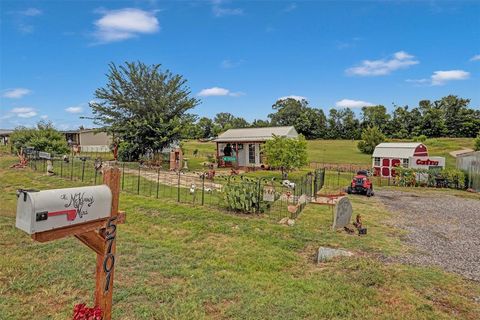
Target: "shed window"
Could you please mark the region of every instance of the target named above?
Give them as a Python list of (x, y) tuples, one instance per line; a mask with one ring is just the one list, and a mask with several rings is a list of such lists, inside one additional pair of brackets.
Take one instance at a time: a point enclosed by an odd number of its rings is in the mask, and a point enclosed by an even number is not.
[(410, 167), (409, 166), (409, 159), (403, 159), (402, 162), (402, 166), (406, 168)]
[(380, 157), (375, 157), (374, 160), (374, 166), (380, 166)]

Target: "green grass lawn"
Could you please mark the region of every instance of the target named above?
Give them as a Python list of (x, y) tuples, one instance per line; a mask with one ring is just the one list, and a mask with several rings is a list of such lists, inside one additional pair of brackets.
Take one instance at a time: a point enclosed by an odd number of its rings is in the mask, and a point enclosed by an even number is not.
[[(239, 216), (208, 208), (122, 193), (120, 207), (127, 212), (127, 222), (118, 227), (113, 319), (400, 319), (476, 319), (480, 310), (478, 302), (474, 302), (480, 294), (480, 285), (434, 268), (423, 268), (383, 262), (377, 257), (401, 254), (411, 249), (399, 242), (402, 232), (386, 224), (389, 214), (374, 198), (352, 197), (354, 210), (362, 215), (370, 233), (366, 237), (350, 236), (342, 232), (333, 232), (330, 228), (332, 218), (330, 208), (308, 204), (293, 228), (280, 225), (260, 216)], [(14, 227), (15, 190), (21, 187), (48, 188), (74, 186), (80, 183), (42, 175), (39, 171), (7, 169), (15, 158), (1, 157), (0, 162), (0, 288), (0, 319), (63, 319), (71, 317), (73, 305), (80, 302), (92, 303), (95, 255), (73, 237), (43, 244), (33, 242), (28, 236)], [(319, 265), (313, 262), (316, 249), (321, 245), (345, 248), (356, 253), (354, 257)]]

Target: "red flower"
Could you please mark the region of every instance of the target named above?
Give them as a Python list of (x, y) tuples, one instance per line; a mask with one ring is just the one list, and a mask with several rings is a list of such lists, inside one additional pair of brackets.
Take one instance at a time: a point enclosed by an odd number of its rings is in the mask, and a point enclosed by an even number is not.
[(79, 304), (75, 305), (74, 309), (73, 320), (102, 320), (102, 311), (98, 306), (90, 308), (85, 306), (87, 305), (82, 303), (83, 304)]

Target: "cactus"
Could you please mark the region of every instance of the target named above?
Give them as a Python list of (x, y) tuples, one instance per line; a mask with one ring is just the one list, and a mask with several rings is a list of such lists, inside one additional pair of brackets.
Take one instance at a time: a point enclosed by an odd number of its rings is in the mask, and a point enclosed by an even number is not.
[(233, 183), (228, 183), (225, 187), (223, 191), (224, 195), (224, 201), (226, 206), (230, 209), (238, 212), (249, 213), (262, 213), (270, 207), (270, 203), (268, 203), (258, 198), (262, 196), (259, 183), (245, 179), (241, 181)]

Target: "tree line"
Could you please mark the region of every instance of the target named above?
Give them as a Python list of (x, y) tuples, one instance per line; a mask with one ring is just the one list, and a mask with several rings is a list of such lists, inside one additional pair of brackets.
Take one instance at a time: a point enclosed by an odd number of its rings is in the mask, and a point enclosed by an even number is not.
[(256, 119), (250, 123), (245, 119), (226, 112), (219, 113), (212, 119), (205, 117), (199, 118), (193, 115), (189, 115), (190, 119), (182, 132), (182, 138), (198, 139), (214, 137), (230, 128), (264, 127), (269, 126), (293, 126), (308, 139), (360, 139), (363, 131), (369, 127), (377, 127), (387, 138), (409, 139), (420, 136), (432, 137), (476, 137), (480, 130), (480, 110), (470, 109), (470, 100), (453, 95), (449, 95), (438, 100), (421, 100), (413, 109), (408, 106), (395, 106), (393, 112), (389, 113), (384, 105), (366, 106), (362, 108), (359, 117), (349, 108), (338, 109), (334, 108), (330, 109), (327, 116), (321, 108), (311, 107), (307, 100), (298, 100), (290, 98), (276, 101), (272, 106), (273, 111), (266, 120)]
[(339, 109), (331, 108), (327, 116), (322, 109), (310, 106), (307, 100), (298, 100), (290, 98), (277, 100), (272, 106), (272, 110), (267, 119), (256, 119), (250, 123), (244, 119), (227, 112), (218, 113), (213, 119), (195, 116), (190, 111), (202, 102), (198, 99), (193, 97), (184, 77), (162, 69), (160, 64), (148, 65), (141, 62), (127, 62), (121, 66), (110, 63), (106, 85), (95, 90), (95, 100), (90, 103), (93, 115), (92, 119), (101, 131), (105, 131), (114, 137), (114, 143), (119, 145), (119, 152), (133, 159), (160, 151), (174, 141), (182, 139), (192, 139), (211, 138), (231, 128), (278, 126), (295, 126), (298, 132), (308, 139), (360, 139), (364, 130), (368, 128), (377, 128), (380, 134), (392, 138), (410, 138), (423, 135), (429, 137), (475, 137), (480, 130), (480, 111), (470, 108), (470, 100), (451, 95), (435, 101), (421, 100), (416, 107), (396, 106), (391, 114), (383, 105), (362, 107), (359, 118), (350, 108)]

